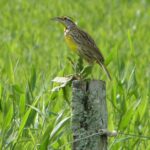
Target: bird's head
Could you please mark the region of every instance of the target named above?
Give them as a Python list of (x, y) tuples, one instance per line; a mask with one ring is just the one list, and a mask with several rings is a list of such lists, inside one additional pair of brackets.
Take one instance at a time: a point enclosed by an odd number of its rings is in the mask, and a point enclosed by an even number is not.
[(52, 18), (52, 20), (57, 21), (64, 25), (66, 28), (70, 28), (76, 26), (76, 24), (71, 20), (72, 19), (66, 16), (62, 16), (64, 17), (58, 17)]

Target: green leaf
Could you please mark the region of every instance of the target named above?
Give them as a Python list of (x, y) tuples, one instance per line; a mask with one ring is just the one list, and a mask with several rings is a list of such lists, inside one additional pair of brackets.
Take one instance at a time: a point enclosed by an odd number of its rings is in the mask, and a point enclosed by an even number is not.
[(123, 116), (121, 119), (121, 121), (119, 125), (119, 129), (122, 130), (126, 128), (129, 124), (129, 122), (130, 122), (134, 112), (133, 107), (130, 107), (127, 111)]
[(135, 55), (133, 42), (131, 38), (131, 34), (129, 29), (128, 32), (128, 39), (130, 46), (130, 53), (129, 54), (132, 58), (134, 61), (134, 57)]
[(86, 66), (85, 66), (80, 73), (83, 78), (85, 78), (89, 75), (91, 74), (92, 70), (92, 66), (90, 65)]
[(61, 89), (65, 87), (67, 84), (65, 83), (63, 84), (62, 84), (53, 88), (51, 91), (53, 92), (57, 92)]
[(76, 74), (79, 74), (83, 68), (83, 59), (80, 57), (79, 56), (77, 62), (74, 62), (71, 57), (67, 57), (70, 62), (71, 62), (72, 66), (73, 69)]
[(23, 90), (18, 86), (20, 85), (15, 84), (13, 85), (12, 86), (13, 90), (15, 90), (15, 92), (22, 94), (23, 92)]
[(150, 109), (147, 109), (149, 105), (149, 101), (147, 97), (146, 96), (142, 98), (140, 105), (138, 108), (138, 110), (140, 117), (139, 119), (142, 121), (144, 117), (144, 115), (147, 111), (148, 110)]
[(70, 106), (70, 94), (69, 96), (70, 92), (70, 86), (66, 86), (66, 87), (62, 89), (63, 95), (64, 100), (66, 101), (69, 106)]
[[(33, 109), (31, 109), (30, 114), (29, 114), (26, 122), (25, 127), (29, 127), (32, 123), (33, 125), (35, 120), (36, 115), (36, 111)], [(32, 106), (32, 105), (31, 104), (31, 106)]]
[[(23, 131), (29, 116), (32, 110), (33, 109), (29, 108), (23, 117), (19, 128), (18, 135), (15, 142), (14, 143), (13, 148), (14, 148), (16, 144), (19, 139), (19, 138), (21, 135)], [(40, 97), (36, 97), (38, 98), (33, 102), (32, 106), (35, 106), (39, 100)]]
[(18, 133), (18, 138), (20, 136), (23, 131), (24, 128), (28, 118), (31, 111), (31, 108), (29, 108), (27, 112), (25, 114), (22, 119), (22, 121), (20, 125)]
[(78, 60), (75, 66), (75, 71), (77, 74), (80, 73), (83, 68), (83, 59), (80, 57), (78, 57)]
[(61, 129), (70, 119), (70, 117), (66, 117), (66, 118), (59, 122), (52, 131), (50, 135), (50, 140), (53, 140), (54, 139), (56, 135)]
[(14, 73), (12, 61), (10, 55), (8, 58), (8, 75), (11, 83), (13, 84), (14, 82)]
[(135, 75), (135, 67), (134, 67), (131, 72), (128, 82), (128, 85), (127, 90), (129, 93), (133, 93), (133, 91), (136, 95), (139, 93), (135, 93), (137, 88), (137, 83)]
[(105, 64), (106, 66), (113, 60), (114, 56), (114, 51), (113, 50), (111, 51), (110, 52), (108, 56), (105, 61)]
[(7, 129), (11, 122), (13, 115), (13, 106), (11, 104), (5, 118), (4, 119), (3, 126), (4, 124), (4, 129)]
[(52, 123), (49, 123), (49, 124), (44, 133), (41, 139), (40, 148), (38, 149), (42, 150), (46, 150), (48, 146), (49, 142), (50, 133), (52, 129)]
[(25, 105), (26, 101), (25, 100), (25, 95), (23, 93), (20, 97), (20, 101), (19, 106), (21, 116), (24, 114), (25, 110)]
[(36, 72), (34, 67), (32, 70), (32, 73), (30, 81), (30, 85), (31, 91), (34, 91), (36, 83)]
[(56, 117), (56, 121), (55, 124), (56, 124), (62, 119), (64, 112), (65, 111), (63, 111), (59, 113), (57, 119)]
[(56, 92), (51, 92), (50, 97), (51, 100), (53, 100), (57, 98), (58, 97), (58, 93)]

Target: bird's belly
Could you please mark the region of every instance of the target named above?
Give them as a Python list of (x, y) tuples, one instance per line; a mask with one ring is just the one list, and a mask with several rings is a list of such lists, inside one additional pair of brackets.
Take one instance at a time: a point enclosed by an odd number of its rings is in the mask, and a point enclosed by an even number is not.
[(77, 52), (78, 46), (77, 45), (73, 39), (70, 35), (65, 35), (65, 38), (66, 42), (70, 49), (76, 52)]

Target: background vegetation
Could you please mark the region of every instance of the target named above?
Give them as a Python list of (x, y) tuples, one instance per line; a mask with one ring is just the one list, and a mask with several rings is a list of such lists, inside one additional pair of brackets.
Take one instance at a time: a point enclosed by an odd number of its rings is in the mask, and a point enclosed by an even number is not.
[(23, 150), (38, 149), (43, 150), (47, 149), (56, 150), (61, 149), (70, 150), (72, 141), (70, 120), (71, 118), (71, 108), (68, 104), (68, 101), (71, 102), (71, 90), (69, 87), (64, 93), (61, 89), (59, 92), (50, 92), (53, 86), (51, 80), (56, 76), (64, 76), (73, 72), (70, 64), (67, 59), (67, 56), (77, 59), (75, 55), (71, 53), (64, 42), (63, 35), (63, 29), (61, 25), (50, 21), (51, 17), (67, 15), (75, 19), (79, 26), (92, 35), (106, 58), (106, 63), (111, 73), (113, 80), (109, 82), (102, 70), (95, 64), (92, 78), (107, 80), (107, 100), (109, 119), (108, 130), (116, 130), (128, 134), (134, 134), (138, 136), (123, 135), (119, 134), (116, 138), (109, 139), (109, 149), (116, 150), (123, 150), (128, 149), (141, 150), (150, 149), (150, 143), (149, 138), (141, 138), (142, 135), (149, 136), (150, 130), (150, 91), (150, 25), (150, 2), (147, 0), (138, 0), (134, 1), (130, 0), (93, 0), (89, 1), (79, 0), (74, 1), (70, 0), (59, 0), (55, 1), (51, 0), (1, 0), (0, 3), (0, 147), (4, 150), (8, 149)]

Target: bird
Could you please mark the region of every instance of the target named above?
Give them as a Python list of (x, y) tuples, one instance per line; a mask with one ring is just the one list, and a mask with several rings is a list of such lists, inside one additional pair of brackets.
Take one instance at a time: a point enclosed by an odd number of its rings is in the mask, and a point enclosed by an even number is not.
[(64, 30), (64, 34), (65, 40), (69, 48), (73, 50), (75, 52), (82, 58), (86, 60), (89, 64), (93, 64), (95, 62), (100, 65), (105, 72), (109, 79), (111, 80), (111, 76), (109, 72), (104, 63), (104, 58), (102, 54), (92, 37), (86, 32), (78, 27), (76, 24), (70, 17), (66, 16), (61, 16), (63, 17), (55, 17), (51, 19), (54, 21), (56, 21), (60, 23), (65, 27)]

